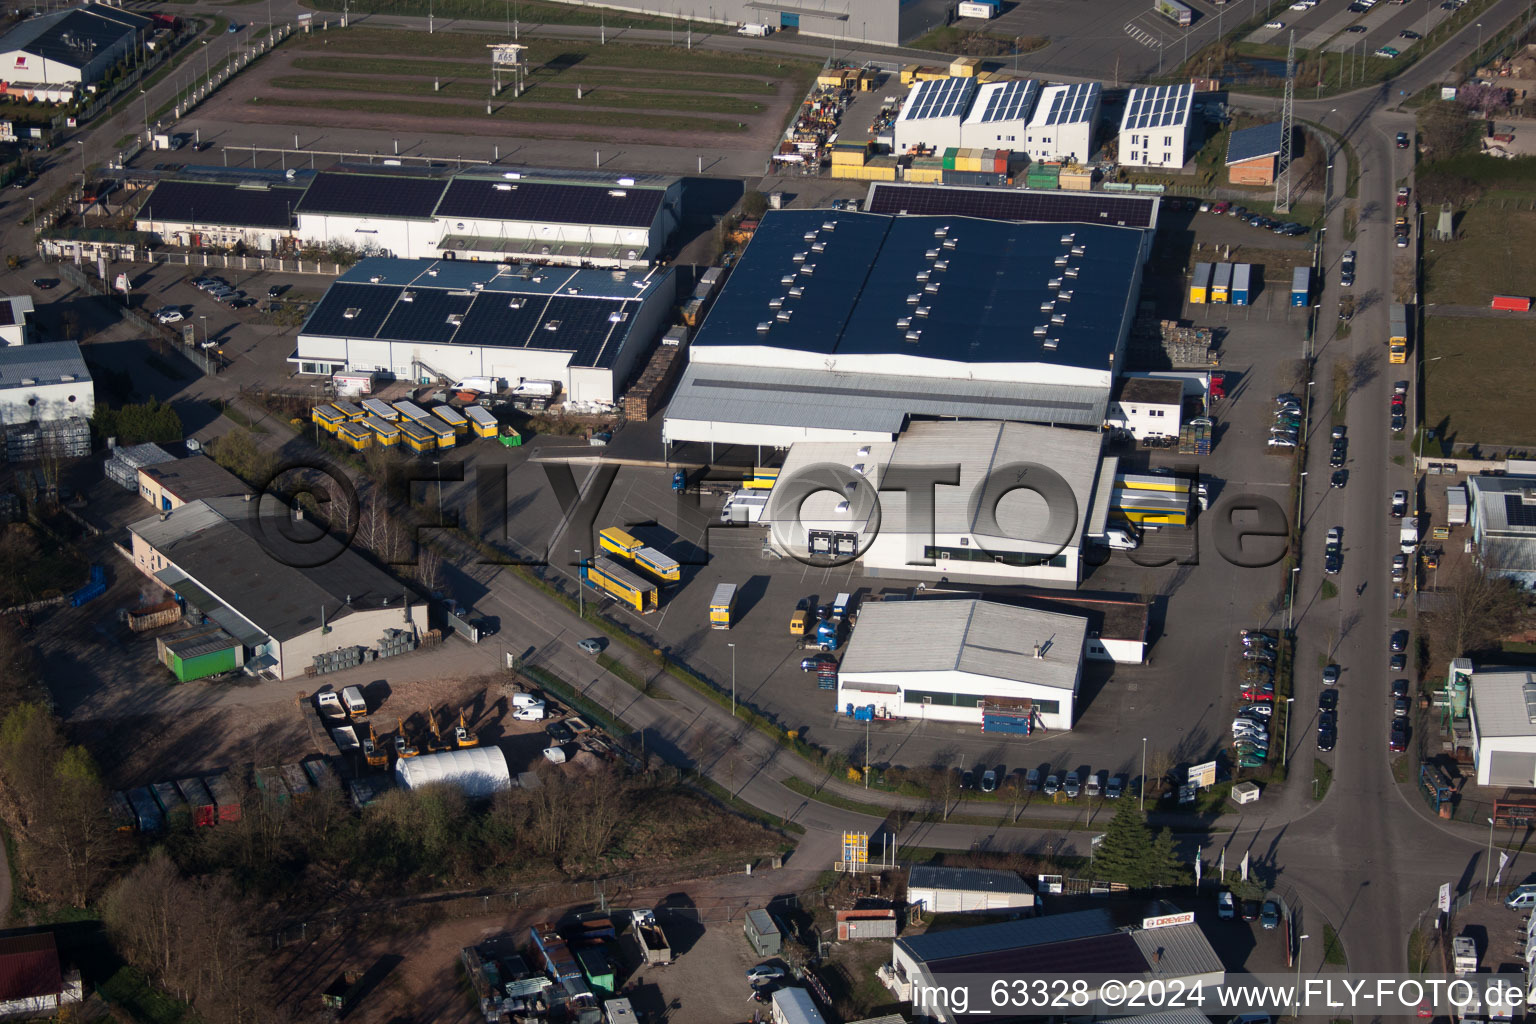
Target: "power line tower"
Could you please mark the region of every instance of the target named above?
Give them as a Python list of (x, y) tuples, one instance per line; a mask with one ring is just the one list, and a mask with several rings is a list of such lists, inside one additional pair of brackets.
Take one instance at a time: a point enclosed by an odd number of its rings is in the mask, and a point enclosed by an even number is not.
[(1289, 35), (1284, 92), (1281, 115), (1281, 147), (1279, 157), (1279, 172), (1276, 179), (1274, 209), (1277, 214), (1289, 213), (1291, 206), (1291, 176), (1294, 92), (1296, 66), (1294, 28)]

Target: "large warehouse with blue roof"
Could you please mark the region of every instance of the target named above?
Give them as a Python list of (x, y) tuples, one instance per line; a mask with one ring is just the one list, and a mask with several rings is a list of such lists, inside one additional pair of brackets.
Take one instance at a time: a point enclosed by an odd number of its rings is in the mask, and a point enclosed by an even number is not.
[(664, 440), (785, 447), (798, 441), (890, 441), (913, 419), (992, 419), (1100, 429), (1137, 303), (1150, 231), (1128, 225), (1019, 223), (955, 215), (909, 216), (814, 211), (769, 212), (691, 345), (689, 363), (667, 413)]

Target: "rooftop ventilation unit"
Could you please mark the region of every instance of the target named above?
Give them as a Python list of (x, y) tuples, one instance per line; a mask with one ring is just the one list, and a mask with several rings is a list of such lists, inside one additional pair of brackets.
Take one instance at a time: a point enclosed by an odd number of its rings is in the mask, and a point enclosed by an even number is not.
[(1055, 303), (1051, 300), (1046, 301), (1041, 303), (1040, 308), (1040, 312), (1053, 312)]
[(1049, 351), (1054, 351), (1058, 349), (1060, 343), (1058, 338), (1046, 338), (1042, 346)]
[(793, 275), (783, 275), (780, 281), (781, 285), (791, 285), (795, 279)]
[(1060, 243), (1064, 245), (1071, 245), (1075, 240), (1075, 233), (1069, 233), (1071, 232), (1063, 234), (1060, 238)]
[(608, 321), (615, 324), (622, 323), (628, 320), (628, 313), (618, 311), (614, 311), (609, 314)]
[(780, 322), (789, 322), (792, 316), (793, 310), (791, 309), (782, 309), (777, 312), (775, 319)]
[(568, 287), (566, 291), (568, 295), (579, 295), (579, 288), (575, 287)]
[(510, 192), (516, 188), (514, 185), (506, 183), (496, 183), (493, 188), (498, 191)]
[(617, 184), (621, 186), (633, 186), (636, 184), (636, 180), (631, 177), (623, 177), (617, 180)]
[(946, 259), (936, 260), (932, 269), (939, 271), (944, 271), (948, 269), (949, 265), (949, 261)]
[(1067, 267), (1064, 272), (1064, 276), (1069, 279), (1076, 279), (1079, 275), (1079, 268), (1075, 267)]
[(1083, 256), (1086, 250), (1084, 245), (1074, 245), (1070, 251), (1072, 256)]
[(924, 292), (928, 294), (936, 294), (939, 290), (940, 286), (940, 282), (930, 282), (924, 286)]
[(401, 292), (400, 299), (401, 302), (413, 302), (415, 299), (415, 292), (410, 290), (406, 290)]
[(627, 192), (621, 189), (610, 189), (607, 194), (611, 197), (622, 198), (627, 196)]
[(473, 290), (477, 292), (483, 291), (485, 287), (485, 283), (476, 281), (473, 285)]
[(821, 241), (817, 241), (811, 245), (811, 251), (815, 253), (820, 253), (824, 252), (826, 247), (825, 242)]
[(1069, 258), (1066, 254), (1058, 255), (1054, 260), (1054, 265), (1058, 267), (1064, 267), (1067, 265)]
[(815, 264), (810, 263), (806, 263), (801, 265), (799, 272), (801, 275), (808, 276), (813, 276), (815, 269)]
[(824, 221), (822, 225), (822, 230), (831, 231), (835, 230), (836, 224), (836, 220), (831, 220), (827, 221)]
[(451, 297), (471, 297), (475, 293), (467, 289), (451, 289), (446, 294)]
[(343, 315), (345, 319), (355, 319), (361, 314), (362, 310), (358, 307), (347, 307), (344, 312)]
[(381, 280), (380, 276), (374, 275), (369, 278), (370, 283), (378, 284)]
[(862, 476), (866, 474), (866, 464), (862, 462), (852, 464), (851, 468), (853, 472)]
[(929, 281), (930, 275), (929, 271), (925, 270), (919, 272), (915, 275), (915, 279), (920, 283)]
[(437, 267), (432, 267), (427, 270), (427, 274), (434, 277), (438, 276), (439, 271)]
[(1048, 289), (1055, 290), (1059, 290), (1062, 285), (1062, 278), (1058, 277), (1048, 279), (1047, 285)]
[(914, 309), (914, 313), (916, 316), (925, 318), (929, 316), (932, 309), (928, 306), (919, 305)]
[(797, 252), (792, 257), (792, 261), (798, 264), (800, 263), (804, 263), (808, 256), (808, 252)]
[(522, 309), (525, 304), (525, 297), (517, 296), (509, 299), (509, 308), (514, 309)]
[(1058, 296), (1058, 300), (1064, 302), (1070, 302), (1072, 298), (1073, 292), (1071, 289), (1059, 292)]
[(556, 319), (545, 322), (544, 327), (545, 330), (553, 332), (558, 331), (562, 321)]
[(948, 233), (948, 225), (939, 227), (934, 230), (934, 237), (941, 239), (945, 238)]
[(768, 305), (770, 309), (777, 309), (782, 308), (785, 300), (784, 295), (773, 299), (769, 300)]
[(452, 313), (447, 315), (446, 322), (451, 325), (456, 326), (460, 326), (463, 322), (464, 317), (463, 314), (457, 313)]
[(912, 317), (903, 317), (896, 320), (896, 327), (900, 330), (905, 330), (911, 327), (912, 321)]
[(22, 386), (34, 386), (37, 382), (35, 378), (28, 377), (21, 380)]
[(795, 286), (790, 288), (788, 294), (790, 298), (797, 298), (803, 296), (803, 287)]
[(871, 449), (868, 445), (858, 447), (856, 453), (858, 457), (868, 457), (871, 453)]
[(921, 299), (921, 293), (914, 293), (907, 296), (907, 304), (912, 305), (916, 305)]
[(771, 321), (758, 322), (756, 329), (758, 333), (763, 334), (768, 333), (772, 325)]
[(518, 180), (522, 176), (520, 172), (512, 171), (503, 172), (502, 176), (507, 179), (512, 180)]
[(925, 253), (925, 258), (931, 260), (935, 260), (940, 256), (940, 249), (928, 249)]
[(904, 339), (910, 342), (919, 342), (922, 334), (922, 329), (912, 329), (907, 331)]
[(949, 250), (954, 250), (957, 246), (957, 239), (947, 238), (942, 244), (942, 248)]
[(1049, 325), (1038, 325), (1033, 330), (1034, 337), (1043, 338), (1049, 333)]
[(816, 240), (818, 236), (816, 231), (812, 230), (804, 233), (803, 240), (808, 242), (812, 242)]
[(1064, 325), (1066, 321), (1066, 315), (1063, 313), (1054, 313), (1051, 318), (1051, 323), (1054, 325)]
[(834, 510), (839, 514), (848, 514), (850, 507), (849, 501), (844, 500), (837, 503)]

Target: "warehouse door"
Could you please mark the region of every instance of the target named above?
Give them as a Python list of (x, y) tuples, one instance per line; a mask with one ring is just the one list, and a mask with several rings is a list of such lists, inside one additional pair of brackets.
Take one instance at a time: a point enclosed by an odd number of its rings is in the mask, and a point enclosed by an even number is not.
[(1491, 753), (1489, 780), (1490, 785), (1519, 786), (1530, 786), (1536, 783), (1536, 752), (1495, 751)]

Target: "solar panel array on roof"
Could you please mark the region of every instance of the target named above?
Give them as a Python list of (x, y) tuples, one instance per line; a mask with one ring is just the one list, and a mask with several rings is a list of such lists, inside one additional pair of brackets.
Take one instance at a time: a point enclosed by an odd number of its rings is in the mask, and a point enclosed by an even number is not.
[(10, 326), (16, 324), (16, 319), (13, 304), (9, 301), (0, 301), (0, 326)]
[(1504, 495), (1506, 515), (1506, 520), (1510, 526), (1531, 528), (1536, 526), (1536, 505), (1528, 504), (1524, 501), (1522, 495), (1517, 493), (1508, 493)]
[(1281, 151), (1282, 133), (1280, 123), (1276, 122), (1235, 131), (1230, 134), (1225, 163), (1230, 165), (1267, 156), (1277, 155)]
[(1082, 122), (1093, 116), (1102, 88), (1098, 82), (1091, 82), (1047, 87), (1042, 93), (1031, 127), (1040, 127)]
[(1007, 82), (993, 83), (983, 86), (967, 123), (989, 123), (1003, 121), (1027, 119), (1030, 115), (1039, 90), (1038, 83), (1033, 80), (1012, 80)]
[(1185, 124), (1189, 118), (1193, 94), (1193, 86), (1189, 84), (1169, 86), (1141, 87), (1132, 89), (1128, 98), (1121, 130), (1153, 129)]
[(969, 108), (977, 87), (975, 79), (950, 77), (942, 79), (924, 81), (917, 86), (912, 99), (903, 113), (904, 119), (913, 120), (940, 117), (962, 116)]
[(297, 212), (307, 214), (338, 214), (360, 216), (403, 217), (423, 218), (431, 216), (445, 190), (446, 181), (439, 177), (414, 177), (402, 174), (380, 175), (350, 171), (324, 171), (317, 175), (298, 204)]
[(645, 228), (653, 224), (666, 192), (659, 188), (617, 187), (600, 183), (581, 185), (458, 177), (450, 183), (437, 208), (437, 216)]
[(866, 207), (869, 213), (923, 215), (957, 215), (989, 219), (1049, 223), (1090, 223), (1142, 228), (1152, 227), (1157, 201), (1154, 197), (1116, 195), (1101, 193), (1038, 192), (1021, 190), (875, 183)]
[(152, 221), (182, 223), (225, 224), (241, 227), (263, 227), (286, 230), (292, 225), (294, 210), (305, 193), (303, 188), (251, 187), (231, 182), (197, 182), (172, 180), (158, 183), (140, 209), (140, 218)]

